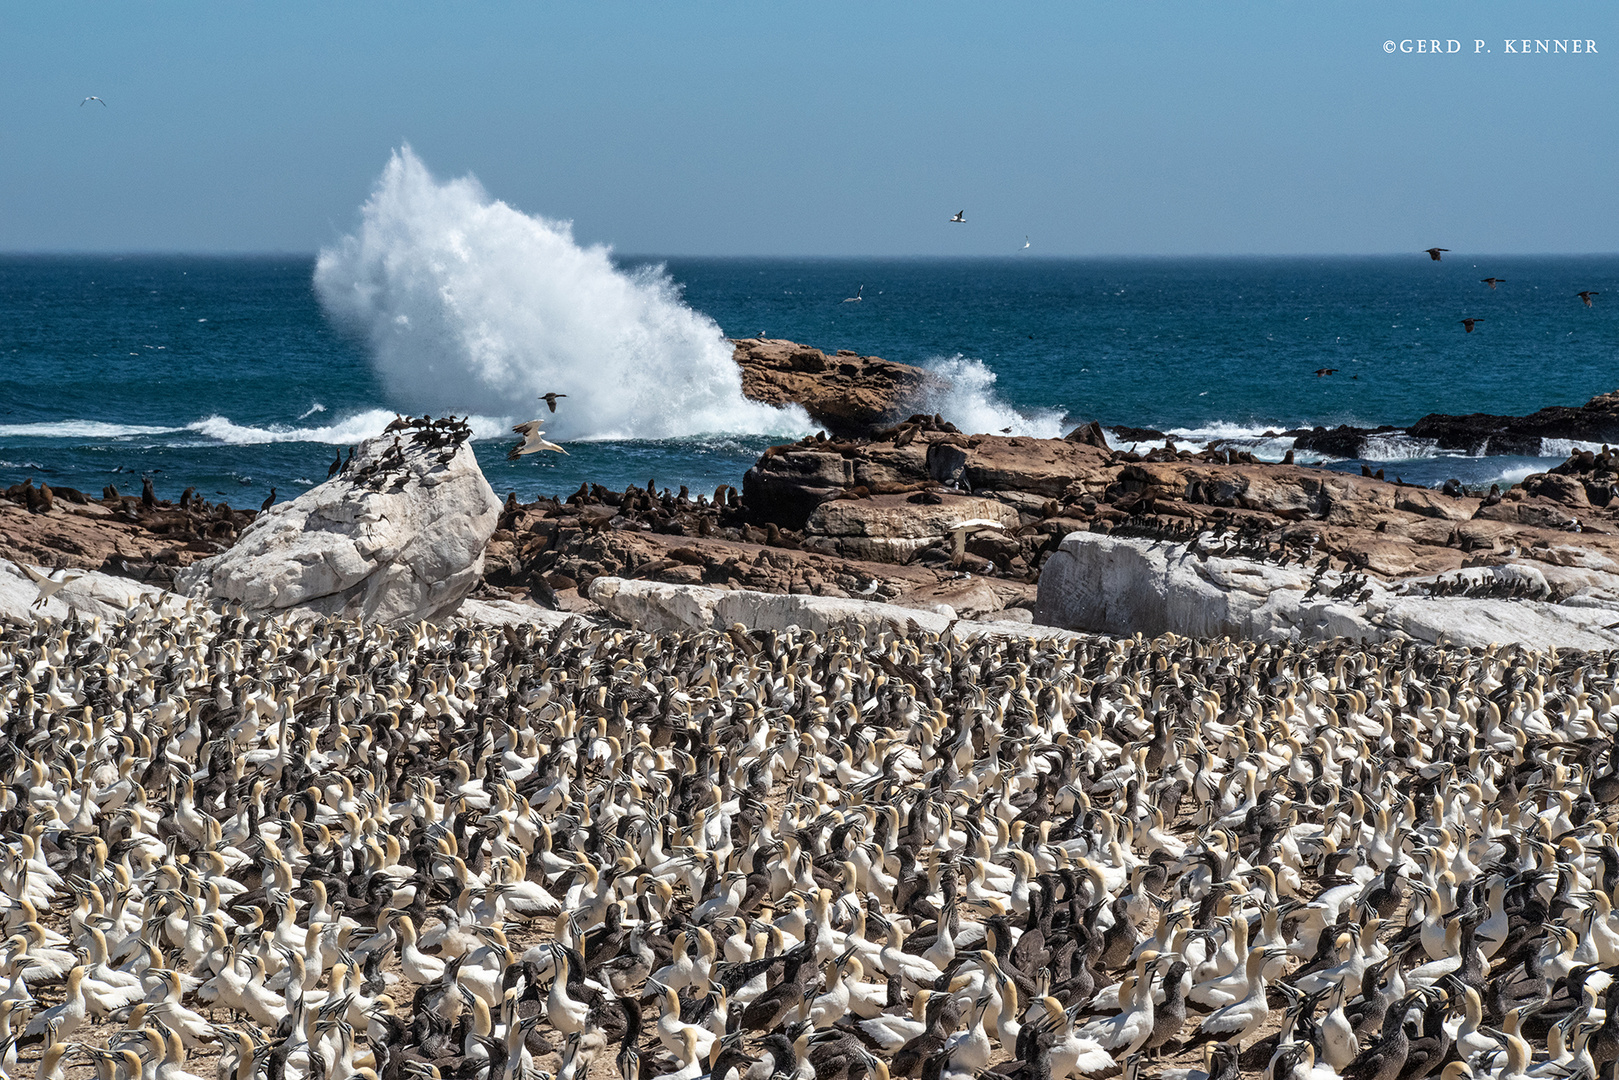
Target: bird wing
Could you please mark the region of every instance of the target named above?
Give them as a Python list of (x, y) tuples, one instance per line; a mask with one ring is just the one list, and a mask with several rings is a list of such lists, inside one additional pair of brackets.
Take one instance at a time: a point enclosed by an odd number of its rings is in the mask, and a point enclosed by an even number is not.
[(52, 580), (46, 575), (42, 575), (26, 564), (18, 562), (17, 564), (31, 580), (37, 584), (42, 584)]
[(512, 427), (512, 431), (527, 436), (531, 436), (541, 429), (543, 425), (542, 420), (532, 420)]

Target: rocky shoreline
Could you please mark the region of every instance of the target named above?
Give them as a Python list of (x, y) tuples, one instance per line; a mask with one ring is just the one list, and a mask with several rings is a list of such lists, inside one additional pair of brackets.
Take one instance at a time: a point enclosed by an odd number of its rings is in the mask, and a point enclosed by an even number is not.
[(1477, 413), (1464, 415), (1428, 414), (1405, 428), (1388, 425), (1373, 427), (1319, 427), (1284, 433), (1295, 437), (1295, 449), (1313, 451), (1341, 458), (1365, 458), (1375, 438), (1400, 436), (1431, 443), (1439, 450), (1475, 455), (1494, 454), (1544, 456), (1547, 442), (1619, 443), (1619, 391), (1598, 395), (1579, 407), (1551, 406), (1521, 417)]
[[(107, 491), (99, 498), (19, 483), (0, 498), (0, 555), (19, 563), (94, 570), (149, 586), (196, 588), (205, 575), (188, 567), (253, 548), (261, 564), (212, 594), (239, 602), (262, 594), (314, 612), (357, 614), (367, 575), (457, 575), (467, 586), (385, 610), (389, 619), (449, 614), (462, 599), (563, 612), (602, 613), (591, 587), (598, 579), (886, 604), (955, 617), (1027, 624), (1037, 616), (1074, 629), (1129, 631), (1131, 627), (1036, 594), (1048, 565), (1075, 533), (1153, 545), (1178, 544), (1256, 565), (1308, 563), (1313, 572), (1364, 577), (1385, 592), (1481, 569), (1510, 577), (1526, 566), (1547, 591), (1537, 602), (1607, 604), (1619, 591), (1605, 576), (1619, 568), (1619, 457), (1584, 452), (1503, 492), (1440, 491), (1292, 464), (1264, 463), (1241, 451), (1190, 452), (1165, 446), (1143, 454), (1112, 449), (1094, 422), (1059, 440), (963, 433), (941, 416), (896, 413), (926, 388), (928, 373), (902, 365), (771, 340), (737, 342), (746, 387), (762, 400), (800, 402), (828, 431), (766, 452), (736, 487), (705, 493), (584, 485), (570, 496), (520, 504), (513, 496), (489, 511), (482, 542), (453, 545), (456, 557), (389, 569), (406, 545), (348, 527), (307, 524), (315, 503), (402, 520), (400, 511), (352, 510), (368, 498), (347, 473), (270, 512), (273, 520), (187, 495), (177, 503)], [(476, 464), (436, 433), (407, 432), (401, 507), (447, 491), (445, 470), (476, 473)], [(1604, 395), (1581, 409), (1543, 410), (1505, 426), (1519, 432), (1599, 433), (1603, 415), (1619, 415), (1619, 395)], [(305, 569), (272, 573), (263, 568), (278, 558)], [(387, 455), (376, 440), (359, 461)], [(341, 552), (321, 547), (339, 533)], [(288, 539), (315, 530), (320, 542)], [(438, 440), (418, 455), (416, 439)]]

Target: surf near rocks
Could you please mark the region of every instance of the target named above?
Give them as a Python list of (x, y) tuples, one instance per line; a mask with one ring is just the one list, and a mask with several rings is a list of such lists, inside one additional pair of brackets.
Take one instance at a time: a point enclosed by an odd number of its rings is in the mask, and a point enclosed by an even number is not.
[(1377, 437), (1404, 436), (1429, 443), (1439, 450), (1472, 455), (1505, 454), (1544, 456), (1547, 443), (1619, 443), (1619, 390), (1596, 396), (1581, 406), (1551, 406), (1523, 416), (1505, 416), (1489, 414), (1428, 414), (1404, 429), (1396, 426), (1316, 428), (1292, 432), (1296, 449), (1313, 451), (1341, 458), (1368, 458)]

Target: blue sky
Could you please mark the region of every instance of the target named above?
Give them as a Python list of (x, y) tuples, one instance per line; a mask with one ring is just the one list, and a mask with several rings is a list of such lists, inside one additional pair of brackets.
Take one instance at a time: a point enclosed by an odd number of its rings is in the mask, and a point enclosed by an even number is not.
[[(577, 236), (627, 252), (696, 255), (1001, 255), (1022, 246), (1046, 255), (1380, 253), (1439, 246), (1494, 254), (1619, 251), (1619, 144), (1612, 121), (1619, 10), (1613, 3), (1474, 3), (1035, 4), (761, 3), (473, 4), (11, 3), (0, 29), (0, 251), (309, 251), (348, 231), (391, 149), (407, 141), (440, 177), (473, 172), (492, 194), (526, 211), (574, 221)], [(1597, 54), (1504, 55), (1504, 38), (1595, 40)], [(1458, 54), (1385, 53), (1384, 41), (1457, 38)], [(969, 224), (945, 224), (961, 208)]]

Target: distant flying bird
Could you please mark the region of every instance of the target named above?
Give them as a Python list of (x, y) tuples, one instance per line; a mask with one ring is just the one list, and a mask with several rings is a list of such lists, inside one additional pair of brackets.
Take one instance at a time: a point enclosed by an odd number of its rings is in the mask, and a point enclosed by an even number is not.
[(1026, 241), (1021, 250), (1028, 250), (1031, 246), (1028, 235), (1026, 235)]
[(97, 96), (89, 96), (81, 101), (81, 107), (90, 102), (91, 101), (95, 101), (101, 103), (105, 108), (107, 103), (102, 99)]
[(60, 580), (53, 577), (56, 571), (52, 571), (50, 575), (42, 575), (26, 564), (19, 561), (18, 565), (36, 585), (38, 589), (38, 595), (31, 607), (44, 608), (48, 601), (69, 584), (82, 578), (84, 574), (64, 575)]
[(562, 447), (544, 439), (540, 420), (533, 420), (515, 426), (512, 430), (525, 436), (525, 442), (509, 451), (508, 460), (516, 460), (522, 456), (544, 450), (556, 451), (566, 455), (567, 451)]
[(1600, 291), (1586, 290), (1576, 294), (1578, 298), (1582, 299), (1586, 307), (1592, 307), (1591, 296), (1600, 295)]
[(1473, 332), (1474, 326), (1477, 322), (1484, 321), (1484, 318), (1463, 318), (1460, 322), (1465, 328), (1465, 332), (1469, 333)]
[(861, 284), (857, 290), (857, 294), (853, 297), (844, 298), (843, 303), (857, 303), (862, 302), (863, 284)]
[(960, 210), (956, 215), (948, 220), (952, 223), (965, 223), (964, 210)]
[(1329, 367), (1315, 370), (1314, 374), (1318, 377), (1328, 376), (1336, 373), (1339, 369)]
[(563, 393), (550, 392), (539, 396), (539, 399), (546, 403), (550, 412), (554, 414), (556, 410), (556, 403), (559, 398), (568, 396)]
[(1441, 261), (1441, 253), (1450, 251), (1448, 249), (1435, 247), (1426, 249), (1426, 253), (1428, 253), (1433, 261)]
[(1480, 279), (1482, 283), (1486, 284), (1493, 290), (1496, 288), (1497, 284), (1505, 282), (1508, 279), (1502, 279), (1493, 277), (1489, 277), (1484, 279)]

